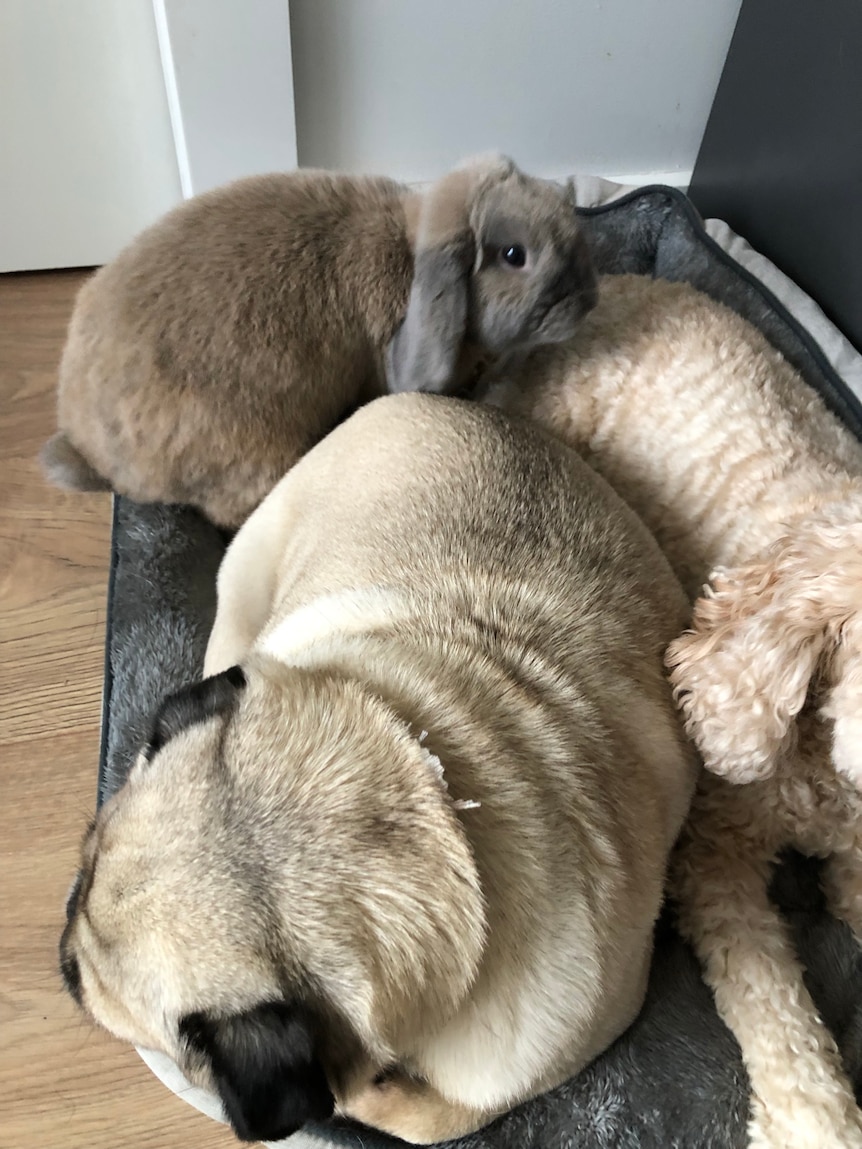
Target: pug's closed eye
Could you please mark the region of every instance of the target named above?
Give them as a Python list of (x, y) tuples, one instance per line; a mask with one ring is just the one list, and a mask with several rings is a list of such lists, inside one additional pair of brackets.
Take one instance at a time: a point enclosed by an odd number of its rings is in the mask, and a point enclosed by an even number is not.
[(386, 1067), (378, 1072), (373, 1079), (374, 1086), (382, 1086), (395, 1077), (399, 1072), (397, 1066), (392, 1065)]

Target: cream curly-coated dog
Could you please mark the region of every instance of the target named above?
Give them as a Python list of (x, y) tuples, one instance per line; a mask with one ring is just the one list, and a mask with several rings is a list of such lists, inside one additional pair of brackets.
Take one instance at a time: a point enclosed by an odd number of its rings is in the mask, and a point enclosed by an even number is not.
[(689, 286), (631, 275), (604, 279), (599, 304), (571, 343), (535, 354), (517, 379), (497, 386), (486, 400), (535, 420), (583, 453), (650, 525), (694, 599), (708, 577), (712, 582), (695, 604), (693, 629), (672, 645), (668, 659), (687, 725), (708, 767), (678, 852), (672, 880), (682, 928), (698, 952), (721, 1014), (740, 1042), (752, 1086), (751, 1145), (779, 1149), (833, 1149), (862, 1146), (862, 1121), (836, 1047), (808, 993), (786, 927), (766, 896), (771, 864), (785, 845), (825, 858), (826, 892), (831, 908), (862, 942), (862, 446), (752, 325)]

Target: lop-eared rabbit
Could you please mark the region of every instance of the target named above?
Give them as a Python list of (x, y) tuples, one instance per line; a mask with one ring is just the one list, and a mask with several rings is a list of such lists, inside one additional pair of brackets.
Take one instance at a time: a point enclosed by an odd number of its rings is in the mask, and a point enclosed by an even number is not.
[(573, 189), (530, 177), (504, 156), (490, 155), (469, 160), (423, 191), (383, 178), (349, 176), (311, 170), (249, 178), (196, 197), (164, 216), (83, 286), (74, 311), (59, 373), (58, 432), (42, 450), (43, 465), (53, 481), (76, 489), (112, 489), (139, 501), (191, 504), (224, 528), (238, 526), (299, 457), (357, 406), (388, 391), (455, 392), (538, 345), (566, 340), (596, 301), (596, 282), (586, 244), (575, 217)]

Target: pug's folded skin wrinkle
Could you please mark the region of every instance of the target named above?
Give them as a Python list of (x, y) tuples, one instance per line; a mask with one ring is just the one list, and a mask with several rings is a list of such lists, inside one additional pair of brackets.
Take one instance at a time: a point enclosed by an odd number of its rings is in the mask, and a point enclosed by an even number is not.
[(332, 1111), (420, 1144), (457, 1137), (574, 1074), (627, 1028), (642, 1004), (668, 855), (688, 808), (698, 767), (677, 719), (662, 663), (663, 650), (687, 620), (687, 599), (647, 529), (577, 455), (529, 425), (458, 399), (409, 394), (377, 399), (342, 424), (288, 473), (235, 536), (219, 572), (217, 612), (202, 681), (166, 699), (125, 786), (105, 804), (82, 847), (81, 874), (61, 946), (64, 969), (76, 969), (82, 1008), (117, 1036), (173, 1057), (191, 1083), (217, 1093), (238, 1136), (274, 1140)]

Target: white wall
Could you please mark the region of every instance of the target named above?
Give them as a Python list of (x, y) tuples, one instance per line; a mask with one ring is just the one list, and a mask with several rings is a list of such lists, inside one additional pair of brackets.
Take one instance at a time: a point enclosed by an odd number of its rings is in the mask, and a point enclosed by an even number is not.
[(684, 184), (693, 166), (740, 5), (740, 0), (290, 0), (299, 161), (302, 165), (385, 172), (405, 179), (429, 179), (466, 154), (493, 148), (509, 152), (527, 170), (550, 177), (577, 171), (610, 176), (678, 175)]
[(297, 162), (288, 0), (153, 0), (183, 192), (188, 197), (232, 180), (260, 172), (295, 169)]
[(132, 235), (181, 199), (181, 193), (151, 0), (0, 0), (0, 271), (91, 265), (108, 260)]
[[(157, 0), (164, 42), (175, 49), (173, 109), (188, 138), (179, 141), (187, 191), (251, 171), (292, 166), (295, 141), (300, 164), (390, 173), (405, 179), (430, 179), (465, 155), (494, 147), (508, 151), (529, 171), (550, 176), (576, 172), (687, 183), (741, 0)], [(98, 264), (110, 258), (131, 236), (181, 199), (182, 190), (152, 0), (0, 0), (0, 271)], [(291, 48), (296, 108), (296, 141), (292, 133)]]

